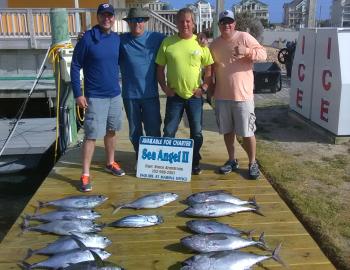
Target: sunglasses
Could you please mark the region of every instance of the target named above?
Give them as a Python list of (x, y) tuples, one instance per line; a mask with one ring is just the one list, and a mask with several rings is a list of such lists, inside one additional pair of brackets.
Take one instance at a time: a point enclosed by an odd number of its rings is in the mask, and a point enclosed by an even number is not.
[(128, 19), (128, 22), (133, 23), (139, 23), (146, 22), (146, 19), (141, 17), (137, 17), (139, 18), (132, 18)]
[(226, 19), (219, 21), (219, 25), (224, 25), (233, 24), (234, 22), (234, 20), (229, 20), (231, 19), (225, 20)]

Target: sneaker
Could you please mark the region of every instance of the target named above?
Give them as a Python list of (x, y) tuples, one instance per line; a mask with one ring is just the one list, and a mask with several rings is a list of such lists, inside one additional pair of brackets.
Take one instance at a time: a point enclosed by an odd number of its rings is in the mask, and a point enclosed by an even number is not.
[(119, 164), (116, 162), (111, 163), (113, 164), (107, 165), (106, 164), (105, 171), (112, 173), (114, 175), (119, 176), (123, 176), (125, 175), (125, 171), (124, 170), (120, 168)]
[(237, 170), (239, 167), (238, 160), (236, 159), (232, 160), (228, 160), (224, 165), (219, 168), (219, 172), (222, 174), (227, 174), (232, 172), (233, 171)]
[(83, 192), (88, 192), (92, 190), (92, 186), (90, 182), (89, 176), (83, 175), (82, 175), (80, 179), (80, 191)]
[(202, 172), (202, 170), (200, 166), (198, 165), (194, 165), (192, 168), (192, 175), (200, 175)]
[(250, 179), (254, 179), (253, 180), (257, 179), (260, 175), (259, 166), (257, 162), (255, 160), (253, 163), (249, 165), (249, 175)]

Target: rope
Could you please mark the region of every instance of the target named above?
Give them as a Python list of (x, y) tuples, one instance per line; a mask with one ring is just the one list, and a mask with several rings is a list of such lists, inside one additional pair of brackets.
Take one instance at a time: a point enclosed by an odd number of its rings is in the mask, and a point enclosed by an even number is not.
[(51, 47), (49, 54), (50, 59), (51, 57), (51, 61), (53, 68), (54, 73), (56, 68), (56, 63), (58, 67), (57, 76), (57, 85), (56, 106), (56, 127), (55, 146), (54, 157), (54, 161), (56, 164), (58, 153), (59, 129), (60, 113), (59, 115), (60, 105), (60, 97), (61, 85), (60, 80), (61, 82), (60, 63), (60, 52), (62, 49), (66, 49), (73, 48), (73, 45), (70, 43), (67, 43), (63, 44), (57, 44)]

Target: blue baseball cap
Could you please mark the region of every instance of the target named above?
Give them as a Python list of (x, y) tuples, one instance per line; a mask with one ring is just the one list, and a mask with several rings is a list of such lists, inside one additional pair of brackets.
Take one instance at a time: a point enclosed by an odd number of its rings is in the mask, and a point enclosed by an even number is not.
[(97, 10), (97, 14), (108, 13), (112, 14), (113, 16), (115, 13), (114, 8), (111, 4), (107, 3), (103, 3), (99, 5)]

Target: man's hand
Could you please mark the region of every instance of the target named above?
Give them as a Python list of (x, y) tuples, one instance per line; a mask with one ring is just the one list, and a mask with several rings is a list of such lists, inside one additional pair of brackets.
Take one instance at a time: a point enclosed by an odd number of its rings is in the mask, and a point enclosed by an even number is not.
[(76, 98), (76, 102), (79, 107), (83, 109), (85, 109), (89, 106), (88, 105), (86, 98), (84, 96), (80, 96)]
[(163, 90), (167, 97), (173, 97), (175, 95), (175, 91), (173, 91), (170, 87), (166, 86)]
[(80, 41), (83, 37), (85, 32), (79, 32), (77, 37), (77, 41)]
[(207, 47), (208, 45), (208, 39), (205, 33), (202, 32), (197, 35), (197, 40), (200, 46), (203, 47)]
[(247, 47), (241, 44), (238, 44), (238, 46), (234, 47), (235, 55), (239, 57), (243, 57), (246, 56)]
[(202, 97), (203, 93), (202, 88), (198, 88), (193, 90), (193, 95), (198, 98)]

